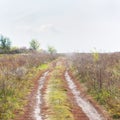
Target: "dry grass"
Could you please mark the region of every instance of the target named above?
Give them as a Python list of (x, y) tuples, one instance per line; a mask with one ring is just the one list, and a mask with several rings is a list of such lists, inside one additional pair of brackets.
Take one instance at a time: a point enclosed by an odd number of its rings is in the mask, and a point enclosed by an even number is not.
[(69, 65), (72, 70), (76, 76), (80, 81), (82, 83), (86, 86), (88, 91), (98, 102), (104, 106), (113, 118), (114, 119), (119, 119), (120, 117), (120, 53), (109, 53), (99, 54), (100, 53), (91, 54), (88, 53), (84, 54), (76, 53), (71, 56), (69, 56), (70, 63)]

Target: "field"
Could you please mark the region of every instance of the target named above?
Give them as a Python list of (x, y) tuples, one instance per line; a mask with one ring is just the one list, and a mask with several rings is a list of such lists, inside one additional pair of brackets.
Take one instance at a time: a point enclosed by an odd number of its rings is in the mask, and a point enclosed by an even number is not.
[(24, 54), (11, 54), (7, 55), (3, 54), (0, 57), (0, 120), (62, 120), (97, 120), (103, 120), (120, 119), (120, 53), (82, 53), (62, 54), (58, 54), (54, 57), (47, 53), (38, 53), (34, 53)]

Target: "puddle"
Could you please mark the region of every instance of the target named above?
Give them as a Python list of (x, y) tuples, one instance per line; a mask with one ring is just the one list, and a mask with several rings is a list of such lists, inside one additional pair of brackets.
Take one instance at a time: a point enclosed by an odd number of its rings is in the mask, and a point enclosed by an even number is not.
[(46, 72), (45, 72), (41, 78), (39, 80), (39, 86), (36, 97), (36, 103), (34, 113), (35, 120), (42, 120), (41, 109), (40, 107), (42, 103), (41, 94), (41, 89), (43, 88), (45, 80), (46, 80), (46, 76), (48, 75), (48, 71)]
[(72, 79), (71, 78), (67, 71), (66, 70), (65, 77), (69, 87), (71, 90), (78, 105), (78, 106), (82, 108), (83, 112), (87, 115), (90, 120), (105, 120), (97, 111), (90, 102), (86, 100), (86, 99), (81, 97), (80, 91), (78, 91), (76, 86)]

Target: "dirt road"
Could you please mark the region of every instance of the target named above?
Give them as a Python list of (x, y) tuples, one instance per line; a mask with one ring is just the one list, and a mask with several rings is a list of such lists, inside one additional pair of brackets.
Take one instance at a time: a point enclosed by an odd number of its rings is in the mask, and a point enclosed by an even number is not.
[(99, 112), (98, 111), (96, 107), (84, 96), (82, 94), (78, 86), (75, 81), (76, 80), (73, 80), (69, 73), (66, 69), (66, 65), (64, 59), (56, 60), (56, 61), (49, 66), (51, 66), (50, 69), (41, 76), (38, 82), (38, 86), (37, 86), (33, 96), (31, 96), (31, 102), (29, 103), (29, 107), (30, 107), (25, 114), (23, 118), (19, 119), (22, 120), (108, 120), (108, 118), (105, 118), (103, 114)]

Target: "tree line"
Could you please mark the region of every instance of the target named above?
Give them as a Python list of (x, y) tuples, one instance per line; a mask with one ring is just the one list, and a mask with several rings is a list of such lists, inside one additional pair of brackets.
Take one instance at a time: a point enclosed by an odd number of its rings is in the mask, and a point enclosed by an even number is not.
[(0, 35), (0, 54), (11, 54), (22, 53), (37, 52), (42, 52), (40, 51), (49, 52), (51, 55), (57, 52), (55, 48), (52, 46), (48, 46), (47, 51), (43, 50), (40, 48), (40, 44), (38, 40), (34, 39), (31, 40), (29, 44), (29, 48), (23, 47), (20, 48), (16, 47), (12, 47), (12, 41), (7, 37), (2, 36), (4, 35)]

